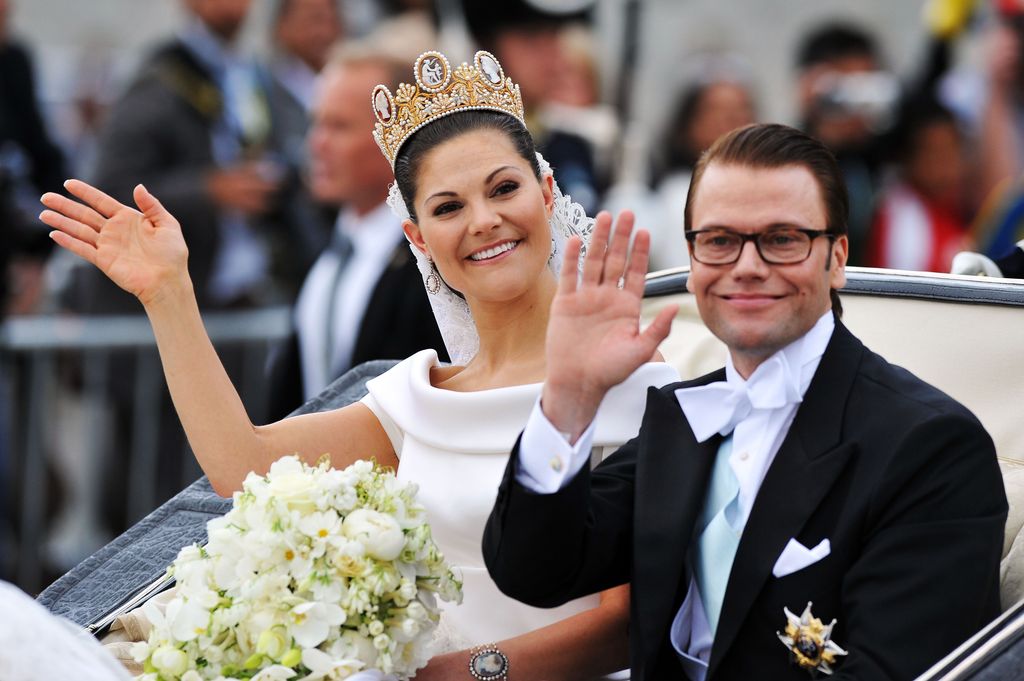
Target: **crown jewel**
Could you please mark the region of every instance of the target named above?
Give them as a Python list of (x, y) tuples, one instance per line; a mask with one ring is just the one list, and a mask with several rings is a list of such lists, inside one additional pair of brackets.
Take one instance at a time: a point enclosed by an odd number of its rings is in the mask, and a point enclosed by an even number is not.
[(416, 131), (434, 120), (459, 111), (479, 109), (503, 112), (513, 116), (525, 125), (523, 105), (518, 85), (505, 75), (497, 59), (489, 52), (478, 50), (471, 65), (463, 63), (453, 71), (446, 57), (438, 51), (430, 51), (419, 55), (414, 66), (415, 85), (402, 82), (394, 96), (385, 85), (379, 84), (372, 90), (371, 101), (377, 120), (372, 135), (393, 168), (397, 154), (403, 143)]

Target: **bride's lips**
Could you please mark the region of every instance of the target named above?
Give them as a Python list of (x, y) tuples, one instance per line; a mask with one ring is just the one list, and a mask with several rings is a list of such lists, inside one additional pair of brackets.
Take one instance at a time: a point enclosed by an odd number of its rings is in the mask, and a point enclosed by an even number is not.
[(505, 258), (516, 249), (522, 240), (505, 239), (474, 250), (465, 259), (473, 263), (490, 263)]

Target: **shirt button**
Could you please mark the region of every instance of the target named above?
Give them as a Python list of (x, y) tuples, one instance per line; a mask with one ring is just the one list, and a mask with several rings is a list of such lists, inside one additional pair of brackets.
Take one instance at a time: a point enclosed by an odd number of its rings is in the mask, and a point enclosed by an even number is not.
[(562, 471), (563, 466), (563, 462), (561, 458), (557, 456), (553, 456), (550, 460), (549, 464), (552, 470), (557, 473)]
[(748, 451), (744, 451), (740, 453), (739, 457), (741, 461), (746, 461), (749, 457)]

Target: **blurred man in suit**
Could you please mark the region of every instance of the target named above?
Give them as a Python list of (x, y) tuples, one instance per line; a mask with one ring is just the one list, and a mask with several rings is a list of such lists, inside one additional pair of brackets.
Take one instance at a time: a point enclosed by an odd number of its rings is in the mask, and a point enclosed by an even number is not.
[(278, 219), (289, 228), (273, 232), (272, 248), (278, 251), (290, 251), (293, 257), (276, 259), (290, 270), (278, 273), (295, 287), (288, 292), (294, 296), (311, 266), (327, 244), (336, 208), (314, 201), (303, 176), (309, 164), (307, 140), (318, 83), (332, 47), (344, 34), (344, 24), (336, 0), (278, 0), (272, 31), (274, 49), (268, 64), (268, 103), (271, 110), (273, 147), (280, 155), (290, 172), (285, 177), (282, 191), (291, 199), (281, 205)]
[[(99, 139), (95, 184), (130, 206), (133, 187), (142, 182), (180, 219), (190, 251), (189, 267), (200, 304), (205, 307), (229, 307), (260, 302), (269, 297), (268, 278), (273, 266), (263, 230), (276, 202), (284, 171), (275, 150), (270, 147), (272, 126), (260, 71), (236, 51), (235, 42), (248, 13), (252, 0), (183, 0), (188, 20), (176, 37), (157, 49), (125, 93), (113, 106)], [(136, 302), (101, 277), (92, 275), (79, 293), (82, 299), (75, 307), (87, 312), (121, 312), (138, 310)]]

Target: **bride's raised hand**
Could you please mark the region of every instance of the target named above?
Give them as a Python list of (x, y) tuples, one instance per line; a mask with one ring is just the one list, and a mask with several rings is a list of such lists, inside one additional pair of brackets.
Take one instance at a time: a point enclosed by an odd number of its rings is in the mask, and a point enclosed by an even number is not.
[(676, 307), (666, 306), (646, 329), (640, 330), (640, 317), (650, 242), (649, 233), (639, 229), (630, 249), (634, 218), (631, 212), (622, 211), (612, 235), (612, 217), (605, 211), (597, 216), (593, 235), (584, 260), (582, 275), (577, 275), (581, 242), (575, 237), (568, 243), (555, 298), (552, 305), (546, 341), (547, 377), (542, 398), (544, 412), (558, 429), (576, 436), (589, 424), (606, 392), (623, 381), (642, 364), (651, 359), (660, 343), (668, 334)]
[(151, 302), (173, 286), (187, 281), (187, 249), (178, 221), (141, 185), (136, 186), (133, 197), (139, 210), (124, 205), (93, 186), (78, 180), (68, 180), (64, 187), (81, 202), (53, 193), (44, 194), (40, 201), (48, 208), (40, 214), (40, 220), (55, 230), (49, 235), (57, 244), (93, 264), (121, 288), (134, 295), (145, 305)]

